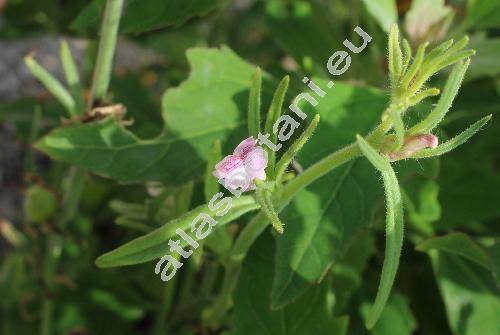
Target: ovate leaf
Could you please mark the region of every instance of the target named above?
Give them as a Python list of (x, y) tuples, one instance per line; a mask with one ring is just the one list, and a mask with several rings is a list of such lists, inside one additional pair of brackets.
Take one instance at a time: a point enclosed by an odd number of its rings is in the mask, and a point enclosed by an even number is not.
[(485, 269), (490, 271), (496, 282), (498, 287), (500, 288), (500, 282), (499, 278), (500, 270), (499, 246), (498, 239), (494, 239), (488, 246), (483, 246), (479, 244), (467, 235), (466, 234), (457, 232), (458, 233), (451, 233), (444, 236), (431, 238), (422, 242), (416, 247), (418, 251), (428, 252), (432, 250), (435, 250), (457, 256), (460, 256), (481, 266)]
[(306, 294), (300, 298), (297, 302), (275, 311), (270, 309), (269, 295), (271, 287), (270, 277), (272, 277), (273, 267), (273, 257), (274, 243), (269, 234), (264, 234), (254, 245), (245, 259), (239, 281), (233, 297), (234, 305), (234, 317), (235, 333), (239, 335), (253, 335), (257, 334), (276, 335), (315, 335), (320, 334), (341, 335), (345, 334), (346, 322), (345, 318), (334, 318), (328, 304), (328, 289), (329, 281), (325, 280), (321, 285), (316, 285)]
[(225, 46), (220, 49), (210, 49), (196, 48), (188, 51), (187, 56), (192, 68), (191, 76), (178, 87), (167, 91), (163, 98), (163, 118), (166, 125), (161, 135), (154, 139), (144, 140), (139, 138), (122, 126), (116, 118), (110, 117), (98, 122), (85, 123), (56, 129), (40, 140), (35, 146), (54, 159), (71, 163), (95, 173), (114, 179), (122, 183), (137, 183), (149, 180), (155, 180), (171, 183), (180, 184), (202, 174), (205, 167), (205, 160), (210, 152), (213, 141), (218, 139), (229, 147), (233, 147), (244, 135), (246, 101), (254, 68), (245, 62)]
[(465, 234), (456, 232), (458, 233), (451, 233), (445, 236), (432, 238), (421, 243), (417, 246), (417, 250), (425, 252), (432, 250), (437, 250), (461, 256), (482, 266), (487, 269), (489, 269), (491, 263), (488, 254), (475, 242)]
[(377, 184), (377, 176), (366, 161), (357, 160), (337, 169), (306, 188), (298, 192), (294, 199), (284, 210), (280, 216), (286, 227), (285, 233), (278, 238), (272, 297), (273, 307), (278, 308), (294, 301), (310, 288), (313, 284), (321, 281), (331, 265), (346, 251), (350, 242), (358, 232), (367, 227), (371, 221), (377, 204), (381, 197), (381, 189)]
[(128, 0), (124, 9), (125, 15), (121, 24), (123, 32), (131, 32), (136, 33), (145, 32), (170, 26), (178, 27), (188, 20), (195, 17), (203, 16), (220, 7), (228, 1), (224, 0)]
[(340, 260), (333, 265), (331, 270), (332, 274), (332, 288), (335, 298), (334, 312), (337, 314), (347, 309), (351, 300), (351, 296), (361, 287), (364, 282), (364, 273), (370, 259), (376, 254), (375, 235), (373, 231), (367, 230), (354, 238), (349, 248)]
[(473, 335), (477, 334), (488, 335), (495, 335), (500, 333), (500, 320), (498, 316), (500, 312), (500, 296), (490, 273), (474, 263), (460, 256), (434, 250), (429, 252), (437, 283), (444, 301), (449, 325), (451, 329), (452, 333), (459, 335)]
[(404, 189), (408, 192), (403, 192), (403, 198), (409, 221), (412, 225), (411, 227), (420, 230), (424, 235), (432, 236), (437, 225), (432, 224), (441, 218), (441, 208), (438, 197), (439, 193), (439, 185), (433, 180), (416, 179), (415, 182), (411, 183)]
[[(495, 229), (495, 224), (490, 224), (500, 217), (500, 208), (497, 201), (500, 197), (500, 175), (497, 168), (498, 156), (500, 149), (500, 123), (495, 120), (491, 121), (467, 143), (449, 153), (441, 160), (442, 168), (438, 181), (441, 188), (440, 201), (442, 203), (443, 215), (439, 223), (440, 229), (457, 229), (484, 234)], [(469, 125), (472, 121), (490, 113), (497, 115), (500, 110), (498, 91), (486, 80), (484, 85), (479, 85), (475, 82), (466, 85), (455, 103), (455, 120), (447, 124), (445, 129), (447, 134), (456, 134)], [(458, 114), (465, 117), (458, 119)]]
[[(220, 7), (227, 1), (225, 0), (130, 0), (126, 0), (120, 26), (120, 28), (123, 32), (140, 33), (172, 26), (176, 27), (181, 25), (191, 18), (203, 16)], [(72, 28), (81, 30), (96, 27), (100, 21), (100, 18), (105, 1), (103, 0), (94, 0), (84, 8), (72, 24)]]

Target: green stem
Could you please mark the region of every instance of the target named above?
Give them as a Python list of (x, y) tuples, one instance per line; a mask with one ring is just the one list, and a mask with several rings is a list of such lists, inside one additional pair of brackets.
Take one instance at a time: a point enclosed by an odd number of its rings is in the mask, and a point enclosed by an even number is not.
[[(41, 118), (42, 114), (42, 108), (37, 104), (34, 108), (34, 113), (31, 125), (30, 133), (29, 138), (29, 144), (33, 144), (38, 136), (40, 129)], [(24, 171), (34, 174), (36, 168), (34, 162), (34, 153), (33, 155), (34, 150), (33, 145), (30, 145), (27, 150), (24, 160)]]
[(166, 324), (166, 318), (168, 317), (172, 304), (176, 286), (176, 276), (172, 280), (165, 284), (162, 297), (161, 304), (160, 308), (156, 317), (155, 323), (153, 329), (152, 334), (155, 335), (165, 334), (168, 333), (168, 328)]
[(48, 335), (52, 334), (52, 322), (53, 306), (54, 308), (53, 301), (49, 298), (45, 298), (42, 305), (42, 320), (41, 327), (40, 331), (41, 335)]
[(60, 228), (64, 228), (68, 222), (76, 216), (80, 200), (83, 190), (85, 182), (85, 172), (81, 169), (77, 167), (71, 167), (66, 180), (65, 179), (63, 188), (64, 190), (63, 205), (63, 209), (62, 213), (59, 218), (58, 224)]
[(103, 100), (106, 96), (111, 76), (112, 66), (116, 45), (119, 25), (123, 4), (123, 0), (107, 0), (104, 12), (101, 31), (101, 38), (99, 44), (97, 58), (94, 70), (90, 98), (88, 102), (88, 109), (91, 109), (95, 100)]
[[(226, 312), (230, 307), (232, 302), (231, 299), (232, 293), (236, 287), (237, 281), (241, 268), (241, 261), (232, 261), (232, 256), (230, 261), (226, 265), (221, 291), (217, 297), (212, 307), (204, 311), (202, 316), (205, 326), (215, 328), (219, 326), (220, 321)], [(267, 225), (267, 221), (265, 221), (264, 229)]]
[(54, 290), (54, 278), (61, 255), (62, 249), (62, 240), (60, 236), (56, 235), (51, 235), (48, 240), (46, 253), (43, 264), (43, 278), (45, 289), (45, 294), (42, 305), (41, 326), (40, 331), (41, 335), (49, 335), (53, 333), (52, 328), (53, 311), (54, 305), (52, 294)]
[(200, 289), (202, 297), (208, 299), (212, 296), (212, 292), (217, 278), (219, 265), (215, 262), (206, 262), (205, 265), (206, 268), (204, 272), (203, 279), (201, 285), (201, 289)]

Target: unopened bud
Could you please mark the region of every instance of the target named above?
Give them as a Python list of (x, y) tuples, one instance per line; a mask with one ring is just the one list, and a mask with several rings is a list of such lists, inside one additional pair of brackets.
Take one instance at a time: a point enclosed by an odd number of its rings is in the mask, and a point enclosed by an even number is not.
[(432, 149), (437, 147), (439, 143), (438, 139), (435, 135), (431, 134), (422, 134), (404, 138), (404, 143), (400, 150), (388, 154), (391, 161), (401, 160), (410, 157), (417, 152), (423, 149), (430, 148)]

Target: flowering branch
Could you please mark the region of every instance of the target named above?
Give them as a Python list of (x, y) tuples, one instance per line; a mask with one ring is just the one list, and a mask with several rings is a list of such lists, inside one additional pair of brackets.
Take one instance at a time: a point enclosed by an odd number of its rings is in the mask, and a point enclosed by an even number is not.
[[(225, 274), (224, 283), (236, 283), (241, 263), (250, 247), (267, 226), (269, 221), (276, 225), (273, 219), (275, 213), (279, 213), (291, 200), (297, 192), (343, 164), (364, 154), (383, 173), (388, 206), (387, 230), (388, 246), (379, 291), (367, 325), (368, 329), (373, 327), (381, 313), (389, 295), (396, 272), (403, 238), (401, 197), (396, 177), (389, 162), (401, 159), (430, 157), (442, 154), (465, 142), (489, 120), (490, 116), (483, 118), (461, 134), (438, 147), (438, 138), (430, 133), (442, 120), (448, 111), (458, 91), (469, 63), (468, 57), (476, 53), (471, 49), (463, 50), (469, 39), (465, 37), (453, 45), (453, 40), (445, 42), (426, 54), (427, 42), (421, 45), (412, 61), (411, 48), (407, 40), (403, 39), (403, 52), (400, 46), (398, 29), (395, 24), (391, 29), (389, 40), (389, 77), (391, 85), (391, 103), (382, 115), (380, 124), (364, 139), (359, 137), (357, 141), (333, 153), (312, 165), (287, 183), (281, 188), (281, 179), (284, 171), (303, 144), (303, 138), (308, 138), (316, 126), (319, 116), (290, 148), (291, 152), (286, 154), (274, 169), (275, 183), (274, 191), (276, 210), (270, 215), (265, 205), (241, 232), (234, 244)], [(402, 117), (409, 108), (429, 97), (438, 95), (441, 91), (436, 88), (425, 88), (424, 84), (436, 73), (453, 63), (457, 64), (450, 75), (438, 104), (420, 123), (407, 130)], [(221, 294), (218, 301), (225, 301), (226, 308), (232, 290), (226, 288)], [(280, 84), (280, 96), (285, 94), (281, 91), (287, 83), (286, 77)], [(274, 109), (267, 119), (277, 119), (277, 113)], [(212, 317), (224, 314), (219, 309)], [(398, 232), (395, 238), (393, 232), (395, 228)], [(258, 190), (257, 198), (262, 196)]]

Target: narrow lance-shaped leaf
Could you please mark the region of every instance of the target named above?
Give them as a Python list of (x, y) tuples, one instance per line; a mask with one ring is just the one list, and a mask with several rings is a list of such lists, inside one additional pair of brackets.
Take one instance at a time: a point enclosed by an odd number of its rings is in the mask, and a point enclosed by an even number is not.
[(429, 77), (443, 68), (440, 64), (460, 50), (468, 43), (468, 39), (463, 39), (454, 44), (453, 44), (455, 40), (451, 39), (442, 43), (430, 51), (425, 58), (419, 70), (419, 73), (417, 77), (413, 86), (413, 93), (420, 89), (421, 85), (426, 81), (427, 81)]
[(399, 41), (399, 32), (397, 24), (393, 24), (390, 31), (389, 38), (389, 70), (391, 85), (393, 87), (395, 87), (398, 81), (401, 74), (401, 70), (403, 65), (402, 61), (403, 57)]
[(468, 49), (470, 50), (465, 50), (458, 52), (457, 53), (442, 61), (439, 65), (439, 69), (441, 69), (453, 64), (457, 62), (468, 58), (476, 54), (475, 50)]
[(252, 85), (250, 91), (248, 109), (248, 119), (249, 135), (257, 138), (260, 131), (260, 127), (261, 99), (262, 75), (260, 68), (257, 68), (255, 74), (252, 79)]
[(447, 50), (447, 56), (448, 56), (457, 52), (463, 49), (469, 42), (469, 38), (468, 36), (464, 36), (463, 38), (458, 41), (452, 46)]
[[(144, 236), (137, 238), (114, 250), (98, 257), (95, 264), (100, 267), (111, 267), (138, 264), (159, 258), (169, 251), (168, 240), (176, 235), (176, 229), (186, 230), (190, 229), (191, 223), (196, 217), (202, 213), (211, 214), (207, 204), (197, 207), (184, 215), (165, 224), (161, 227)], [(232, 198), (232, 208), (224, 215), (218, 218), (217, 225), (223, 225), (235, 219), (248, 212), (260, 208), (252, 196), (240, 196), (240, 198)]]
[(426, 158), (430, 157), (439, 156), (448, 152), (454, 149), (464, 143), (483, 127), (491, 118), (491, 115), (489, 115), (484, 117), (472, 125), (463, 132), (442, 144), (433, 149), (424, 149), (418, 152), (411, 157), (415, 158)]
[(429, 88), (431, 89), (426, 89), (416, 94), (411, 98), (408, 101), (408, 105), (411, 106), (418, 104), (418, 103), (427, 98), (432, 96), (436, 96), (440, 94), (440, 90), (436, 88)]
[[(268, 113), (265, 125), (265, 134), (270, 134), (270, 140), (275, 144), (277, 140), (277, 135), (273, 131), (273, 125), (278, 119), (281, 115), (285, 96), (289, 85), (289, 76), (285, 76), (281, 81), (278, 86), (274, 94)], [(268, 170), (270, 174), (274, 171), (275, 159), (275, 152), (269, 148), (265, 147), (268, 153)]]
[(82, 87), (81, 87), (79, 74), (73, 57), (69, 46), (66, 41), (62, 41), (60, 47), (60, 56), (63, 69), (68, 86), (69, 84), (70, 90), (72, 95), (75, 100), (75, 114), (82, 114), (84, 111), (84, 107), (82, 95)]
[(435, 73), (446, 67), (469, 57), (475, 54), (475, 50), (460, 50), (465, 47), (468, 42), (468, 38), (464, 38), (456, 43), (456, 44), (450, 47), (447, 51), (442, 53), (435, 57), (428, 56), (422, 65), (416, 78), (410, 90), (410, 94), (416, 93), (429, 78)]
[(320, 116), (321, 115), (317, 114), (305, 130), (301, 135), (289, 148), (283, 155), (279, 161), (276, 166), (276, 181), (277, 185), (281, 181), (286, 169), (293, 159), (304, 145), (307, 141), (312, 135), (318, 124), (320, 120)]
[(421, 45), (420, 45), (418, 49), (414, 60), (410, 66), (409, 66), (408, 70), (405, 74), (402, 79), (402, 87), (406, 89), (407, 88), (409, 87), (410, 83), (416, 74), (420, 67), (424, 59), (426, 47), (429, 46), (427, 42)]
[(357, 142), (362, 152), (375, 167), (381, 172), (384, 184), (387, 211), (386, 216), (386, 244), (385, 257), (379, 287), (375, 301), (366, 321), (366, 326), (369, 330), (374, 326), (381, 314), (388, 299), (397, 271), (403, 240), (404, 231), (403, 228), (403, 205), (399, 185), (395, 173), (388, 160), (377, 153), (361, 136), (357, 135)]
[(431, 63), (440, 56), (442, 56), (445, 51), (449, 49), (454, 42), (454, 39), (450, 39), (433, 48), (428, 54), (427, 54), (423, 63), (422, 66), (425, 66)]
[(69, 92), (65, 89), (61, 83), (46, 70), (37, 62), (31, 57), (29, 56), (25, 58), (25, 62), (27, 66), (33, 74), (50, 92), (65, 108), (69, 113), (71, 115), (75, 115), (75, 103)]
[(409, 130), (409, 134), (412, 135), (423, 133), (428, 133), (434, 129), (443, 119), (449, 110), (457, 94), (471, 60), (466, 60), (468, 61), (456, 64), (449, 76), (439, 100), (435, 108), (431, 111), (427, 117)]
[(403, 45), (404, 54), (403, 59), (403, 63), (401, 72), (402, 76), (406, 71), (408, 68), (410, 61), (411, 61), (412, 53), (411, 47), (407, 39), (403, 39), (402, 45)]

